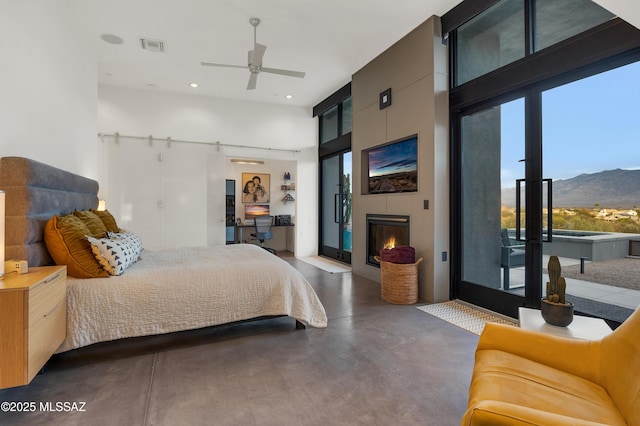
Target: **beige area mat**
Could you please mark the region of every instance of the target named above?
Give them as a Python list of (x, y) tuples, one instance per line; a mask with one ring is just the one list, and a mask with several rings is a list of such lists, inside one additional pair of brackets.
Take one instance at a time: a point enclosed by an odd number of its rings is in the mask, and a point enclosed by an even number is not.
[(458, 301), (455, 300), (436, 304), (418, 306), (417, 309), (448, 322), (473, 333), (480, 335), (486, 322), (493, 322), (515, 326), (519, 326), (516, 320)]

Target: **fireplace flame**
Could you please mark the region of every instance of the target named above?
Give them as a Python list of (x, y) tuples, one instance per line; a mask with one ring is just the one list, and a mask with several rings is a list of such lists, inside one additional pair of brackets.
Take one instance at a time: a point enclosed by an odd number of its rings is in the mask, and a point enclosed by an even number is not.
[(383, 247), (385, 249), (391, 249), (395, 248), (396, 244), (396, 240), (395, 237), (390, 237), (385, 243)]

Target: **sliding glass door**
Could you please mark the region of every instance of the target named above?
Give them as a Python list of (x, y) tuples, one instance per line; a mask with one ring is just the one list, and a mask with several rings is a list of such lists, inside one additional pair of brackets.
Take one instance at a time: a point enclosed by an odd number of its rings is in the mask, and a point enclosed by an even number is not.
[(321, 231), (320, 254), (347, 263), (351, 263), (351, 198), (352, 189), (351, 178), (351, 167), (352, 155), (350, 151), (327, 157), (321, 160)]
[(640, 96), (640, 61), (622, 67), (545, 90), (541, 92), (542, 111), (543, 164), (545, 175), (554, 179), (552, 215), (553, 219), (553, 238), (543, 246), (543, 269), (547, 267), (548, 255), (559, 255), (563, 273), (567, 280), (567, 292), (578, 308), (590, 314), (607, 316), (619, 321), (618, 312), (636, 309), (640, 304), (640, 279), (640, 260), (633, 258), (633, 241), (640, 237), (640, 169), (640, 156), (636, 138), (640, 131), (640, 122), (637, 118), (637, 103)]
[(319, 117), (319, 178), (320, 185), (319, 192), (320, 213), (319, 228), (319, 241), (318, 254), (351, 264), (351, 239), (352, 165), (351, 140), (352, 120), (351, 84), (349, 83), (319, 104), (314, 107), (314, 114)]
[[(581, 304), (575, 306), (580, 312), (617, 321), (624, 320), (624, 309), (635, 309), (640, 303), (640, 292), (627, 282), (640, 280), (637, 266), (627, 261), (633, 239), (640, 236), (640, 222), (638, 218), (637, 188), (640, 183), (633, 135), (640, 133), (634, 105), (640, 93), (635, 84), (640, 78), (640, 61), (588, 77), (540, 84), (521, 92), (519, 97), (499, 103), (487, 103), (461, 112), (454, 120), (459, 148), (454, 155), (459, 177), (457, 203), (458, 225), (454, 230), (454, 238), (460, 242), (460, 251), (455, 260), (454, 280), (458, 281), (458, 298), (516, 317), (518, 306), (538, 307), (548, 278), (546, 267), (550, 255), (558, 256), (568, 283), (568, 293)], [(616, 282), (613, 276), (624, 272), (626, 282)], [(589, 268), (600, 271), (595, 275), (589, 275)]]
[[(636, 135), (638, 73), (624, 79), (618, 71), (640, 60), (640, 31), (590, 0), (555, 2), (536, 0), (502, 0), (489, 3), (479, 12), (477, 2), (466, 0), (453, 13), (443, 16), (443, 27), (450, 39), (451, 74), (449, 104), (451, 116), (452, 170), (452, 278), (451, 297), (465, 300), (514, 317), (518, 315), (518, 306), (539, 307), (546, 276), (546, 259), (552, 254), (570, 258), (570, 268), (580, 267), (574, 263), (593, 261), (597, 250), (588, 255), (583, 253), (589, 221), (608, 226), (613, 220), (612, 209), (621, 219), (619, 229), (632, 229), (637, 212), (632, 196), (611, 198), (623, 185), (614, 185), (598, 194), (593, 191), (607, 180), (605, 175), (585, 177), (569, 182), (577, 176), (598, 173), (597, 167), (636, 168), (633, 149), (625, 143)], [(594, 166), (595, 162), (606, 159), (616, 152), (623, 155), (610, 165)], [(588, 312), (584, 306), (576, 307), (576, 311), (603, 316), (600, 312)], [(632, 244), (621, 243), (614, 248), (631, 250)], [(591, 182), (581, 188), (572, 184), (579, 180)]]
[[(526, 262), (528, 247), (525, 234), (526, 229), (526, 190), (532, 186), (526, 184), (525, 137), (525, 98), (521, 97), (501, 104), (485, 106), (470, 111), (459, 116), (460, 164), (460, 180), (461, 240), (461, 298), (473, 299), (478, 295), (486, 295), (488, 300), (483, 303), (500, 305), (509, 300), (521, 304), (527, 279), (531, 277), (526, 271)], [(479, 292), (478, 287), (486, 289)]]
[[(462, 203), (465, 214), (463, 218), (463, 259), (462, 278), (469, 283), (495, 289), (510, 289), (524, 286), (524, 264), (526, 248), (522, 236), (516, 233), (516, 183), (520, 183), (524, 175), (524, 99), (519, 99), (465, 115), (461, 119)], [(520, 206), (520, 215), (526, 210)]]

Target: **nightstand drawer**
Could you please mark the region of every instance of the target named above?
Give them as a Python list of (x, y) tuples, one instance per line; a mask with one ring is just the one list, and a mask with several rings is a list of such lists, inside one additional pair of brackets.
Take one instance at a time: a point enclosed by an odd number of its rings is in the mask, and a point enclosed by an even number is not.
[(29, 294), (29, 328), (33, 328), (38, 322), (50, 316), (56, 306), (66, 298), (66, 276), (64, 271), (61, 271), (56, 274), (49, 277), (30, 289)]
[(62, 270), (46, 278), (36, 285), (31, 287), (29, 291), (28, 365), (28, 381), (32, 379), (64, 340), (66, 336), (66, 272)]
[(28, 273), (7, 275), (0, 282), (0, 389), (28, 384), (66, 338), (66, 318), (67, 314), (66, 297), (66, 266), (44, 266), (30, 268)]
[(28, 379), (30, 382), (64, 340), (66, 336), (66, 301), (59, 301), (59, 302), (37, 322), (34, 326), (29, 328), (28, 335), (29, 344), (28, 359)]

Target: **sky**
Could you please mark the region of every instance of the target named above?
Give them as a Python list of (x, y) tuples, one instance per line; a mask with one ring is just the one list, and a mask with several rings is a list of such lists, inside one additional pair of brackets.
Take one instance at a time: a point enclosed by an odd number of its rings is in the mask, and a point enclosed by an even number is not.
[[(543, 177), (557, 180), (570, 178), (583, 173), (591, 173), (619, 168), (624, 169), (640, 169), (640, 82), (640, 63), (635, 63), (543, 92)], [(502, 105), (502, 187), (515, 187), (515, 178), (524, 178), (524, 163), (517, 161), (524, 158), (524, 102), (522, 98)]]
[(369, 151), (369, 177), (375, 177), (392, 173), (415, 171), (417, 167), (417, 139), (415, 137), (402, 142), (384, 146), (385, 147), (374, 149)]

